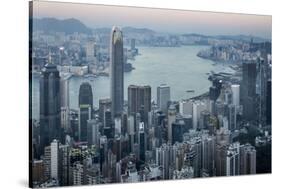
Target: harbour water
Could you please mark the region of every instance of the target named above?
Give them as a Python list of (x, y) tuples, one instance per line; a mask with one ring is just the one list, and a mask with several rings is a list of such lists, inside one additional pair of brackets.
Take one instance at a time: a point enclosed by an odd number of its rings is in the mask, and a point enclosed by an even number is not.
[[(217, 64), (210, 60), (200, 58), (196, 55), (200, 50), (208, 48), (208, 46), (184, 46), (180, 47), (139, 47), (139, 51), (140, 55), (136, 56), (134, 60), (128, 60), (136, 68), (130, 72), (124, 73), (124, 92), (125, 100), (127, 100), (127, 89), (130, 84), (141, 85), (150, 85), (152, 89), (152, 99), (156, 101), (156, 92), (157, 86), (164, 83), (170, 86), (171, 92), (171, 100), (180, 100), (196, 96), (206, 92), (211, 85), (211, 83), (208, 79), (207, 73), (211, 71), (218, 72), (233, 72), (229, 65)], [(69, 90), (70, 100), (70, 108), (74, 109), (78, 109), (78, 98), (80, 83), (87, 81), (92, 85), (94, 106), (98, 107), (99, 98), (109, 98), (110, 93), (110, 78), (105, 76), (104, 76), (91, 79), (84, 77), (72, 77), (70, 80)], [(32, 112), (33, 118), (38, 119), (39, 115), (39, 77), (33, 77), (32, 96), (32, 106), (33, 110)], [(187, 93), (186, 90), (194, 90), (194, 93)]]

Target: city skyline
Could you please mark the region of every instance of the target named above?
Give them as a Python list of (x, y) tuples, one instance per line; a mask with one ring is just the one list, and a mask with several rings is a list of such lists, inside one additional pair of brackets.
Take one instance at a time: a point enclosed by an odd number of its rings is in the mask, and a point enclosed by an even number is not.
[[(35, 18), (52, 17), (63, 19), (75, 18), (81, 20), (83, 23), (92, 28), (97, 28), (110, 27), (113, 25), (118, 25), (119, 27), (132, 26), (139, 28), (148, 28), (161, 33), (173, 33), (177, 34), (192, 33), (196, 33), (204, 35), (253, 35), (271, 40), (272, 17), (268, 15), (261, 15), (245, 14), (231, 13), (209, 12), (200, 11), (178, 10), (168, 9), (146, 8), (119, 6), (98, 5), (90, 4), (68, 3), (67, 5), (59, 2), (49, 2), (43, 1), (39, 3), (35, 2), (33, 15)], [(170, 17), (164, 17), (162, 16), (168, 13)], [(224, 13), (224, 17), (219, 16)], [(169, 27), (167, 27), (167, 23), (169, 23)], [(102, 20), (98, 19), (102, 17)]]
[[(75, 31), (77, 23), (70, 22), (65, 29), (70, 32), (48, 31), (55, 23), (51, 22), (40, 31), (31, 29), (32, 42), (30, 48), (30, 87), (32, 98), (30, 105), (31, 116), (29, 120), (31, 132), (30, 141), (30, 187), (76, 186), (115, 183), (127, 183), (226, 176), (249, 175), (271, 173), (271, 147), (272, 143), (271, 114), (271, 82), (272, 62), (271, 41), (256, 41), (252, 38), (245, 40), (238, 38), (222, 39), (202, 36), (178, 35), (160, 35), (133, 30), (125, 35), (117, 22), (111, 26), (112, 30), (90, 33), (83, 29)], [(39, 118), (32, 115), (37, 107), (40, 114)]]

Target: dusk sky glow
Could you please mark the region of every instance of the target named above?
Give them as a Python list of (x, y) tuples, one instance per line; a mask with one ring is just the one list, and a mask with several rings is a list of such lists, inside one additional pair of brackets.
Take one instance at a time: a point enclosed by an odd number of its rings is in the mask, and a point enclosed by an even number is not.
[(74, 18), (78, 19), (90, 28), (105, 27), (112, 27), (114, 24), (122, 27), (127, 26), (152, 29), (159, 32), (180, 33), (196, 33), (208, 35), (240, 35), (238, 34), (251, 35), (271, 39), (272, 21), (272, 17), (263, 15), (252, 15), (227, 13), (227, 14), (212, 12), (190, 11), (148, 8), (125, 7), (117, 6), (98, 5), (54, 2), (34, 1), (34, 9), (33, 13), (35, 18), (50, 17), (61, 19)]

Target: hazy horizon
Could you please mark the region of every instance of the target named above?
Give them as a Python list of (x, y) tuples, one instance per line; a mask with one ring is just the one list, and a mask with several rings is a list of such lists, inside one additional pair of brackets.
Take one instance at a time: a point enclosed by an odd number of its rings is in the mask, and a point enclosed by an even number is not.
[(260, 37), (267, 39), (272, 39), (272, 17), (263, 15), (255, 15), (231, 13), (205, 12), (199, 11), (177, 10), (165, 9), (116, 6), (89, 4), (69, 3), (38, 1), (33, 1), (33, 16), (36, 18), (45, 18), (68, 19), (73, 18), (79, 20), (88, 27), (93, 29), (98, 28), (117, 26), (124, 27), (147, 28), (162, 33), (172, 33), (176, 34), (193, 33), (215, 36), (216, 35), (244, 35)]

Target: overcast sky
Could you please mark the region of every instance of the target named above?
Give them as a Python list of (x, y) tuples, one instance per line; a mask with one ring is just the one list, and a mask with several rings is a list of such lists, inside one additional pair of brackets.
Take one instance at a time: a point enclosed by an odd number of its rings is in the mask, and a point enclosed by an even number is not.
[(143, 28), (149, 28), (159, 32), (180, 33), (198, 33), (208, 35), (235, 35), (240, 34), (257, 36), (271, 39), (272, 20), (271, 16), (257, 15), (238, 14), (192, 11), (172, 10), (129, 7), (114, 6), (96, 5), (87, 4), (67, 3), (37, 1), (33, 1), (34, 6), (33, 16), (38, 18), (47, 17), (52, 17), (60, 19), (74, 18), (78, 19), (90, 28), (103, 27), (112, 27), (114, 24), (121, 27), (128, 26)]

